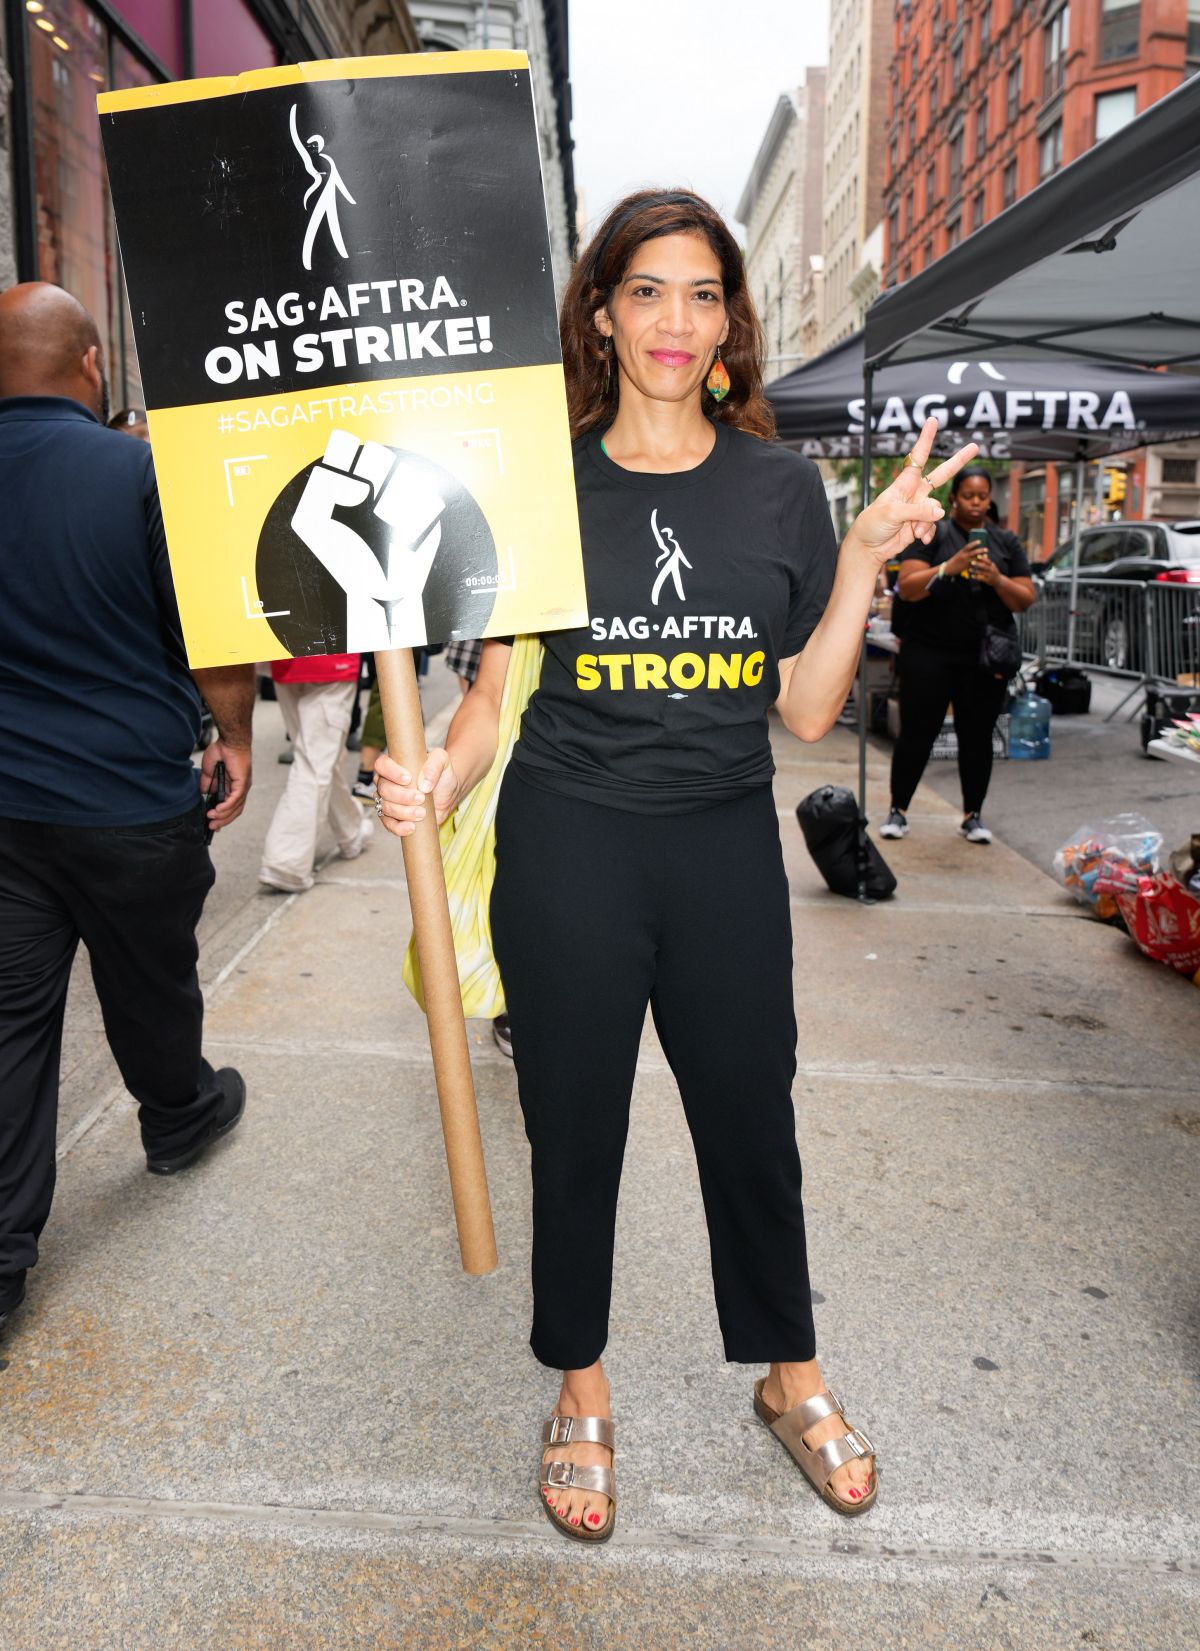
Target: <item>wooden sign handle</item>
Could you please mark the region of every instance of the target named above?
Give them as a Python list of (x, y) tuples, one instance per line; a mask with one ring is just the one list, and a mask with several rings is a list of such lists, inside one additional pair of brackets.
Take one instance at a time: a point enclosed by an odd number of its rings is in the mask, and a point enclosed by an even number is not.
[[(479, 1277), (496, 1269), (496, 1246), (437, 827), (431, 806), (413, 833), (402, 839), (405, 865), (462, 1263), (465, 1272)], [(423, 720), (412, 650), (406, 647), (374, 655), (389, 753), (415, 778), (419, 775), (427, 754)]]

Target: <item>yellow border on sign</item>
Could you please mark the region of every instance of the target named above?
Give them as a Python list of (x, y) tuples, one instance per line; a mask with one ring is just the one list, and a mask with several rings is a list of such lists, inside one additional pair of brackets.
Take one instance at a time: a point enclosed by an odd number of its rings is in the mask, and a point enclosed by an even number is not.
[(170, 82), (148, 87), (103, 92), (97, 95), (97, 110), (102, 115), (144, 108), (204, 100), (283, 86), (317, 82), (425, 75), (438, 75), (505, 70), (528, 71), (529, 59), (525, 52), (495, 51), (424, 53), (324, 60), (245, 71), (239, 75)]

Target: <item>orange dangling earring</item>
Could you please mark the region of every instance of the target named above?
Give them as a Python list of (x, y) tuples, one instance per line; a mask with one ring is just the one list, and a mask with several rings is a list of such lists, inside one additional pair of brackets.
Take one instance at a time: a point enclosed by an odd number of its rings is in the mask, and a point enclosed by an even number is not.
[(706, 388), (715, 401), (719, 403), (728, 393), (731, 387), (731, 382), (729, 374), (721, 358), (720, 349), (718, 344), (716, 353), (716, 357), (706, 381)]

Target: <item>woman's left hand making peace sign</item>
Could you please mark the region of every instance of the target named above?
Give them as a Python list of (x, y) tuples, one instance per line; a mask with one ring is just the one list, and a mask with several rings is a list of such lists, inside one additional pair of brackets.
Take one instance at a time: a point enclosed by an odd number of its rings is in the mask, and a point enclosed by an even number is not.
[(924, 424), (904, 467), (890, 484), (855, 519), (851, 531), (862, 547), (869, 551), (880, 567), (899, 555), (916, 539), (926, 544), (931, 542), (938, 522), (945, 516), (942, 506), (930, 497), (932, 490), (946, 482), (978, 453), (978, 445), (972, 442), (962, 447), (927, 475), (922, 474), (939, 427), (937, 420), (931, 417)]

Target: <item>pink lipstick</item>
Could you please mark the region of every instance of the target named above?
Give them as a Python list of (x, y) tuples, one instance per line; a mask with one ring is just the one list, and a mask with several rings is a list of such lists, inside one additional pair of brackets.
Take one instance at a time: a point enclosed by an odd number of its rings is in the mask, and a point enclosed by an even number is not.
[(679, 367), (686, 366), (694, 357), (688, 352), (664, 349), (650, 351), (653, 359), (668, 367)]

